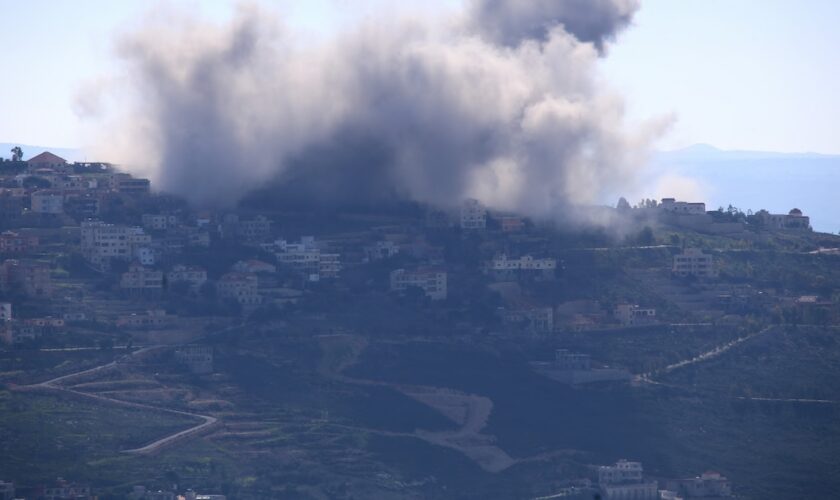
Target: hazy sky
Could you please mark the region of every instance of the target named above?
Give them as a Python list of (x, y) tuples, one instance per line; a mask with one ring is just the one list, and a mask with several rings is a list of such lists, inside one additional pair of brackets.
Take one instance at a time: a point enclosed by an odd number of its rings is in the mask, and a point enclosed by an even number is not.
[[(679, 120), (659, 145), (664, 149), (702, 142), (728, 149), (744, 149), (840, 153), (837, 119), (840, 114), (840, 65), (835, 54), (840, 44), (840, 2), (829, 0), (643, 0), (634, 26), (623, 33), (602, 64), (604, 79), (626, 97), (629, 115), (639, 119), (673, 112)], [(114, 40), (157, 4), (141, 0), (0, 0), (4, 21), (0, 36), (4, 64), (0, 81), (0, 141), (53, 146), (78, 147), (86, 144), (85, 131), (72, 106), (80, 85), (115, 71)], [(298, 0), (259, 2), (285, 11), (290, 24), (315, 38), (327, 36), (361, 16), (388, 15), (410, 4), (416, 10), (457, 9), (460, 0)], [(193, 8), (212, 18), (222, 20), (232, 12), (234, 2), (205, 0), (200, 2), (173, 2)]]

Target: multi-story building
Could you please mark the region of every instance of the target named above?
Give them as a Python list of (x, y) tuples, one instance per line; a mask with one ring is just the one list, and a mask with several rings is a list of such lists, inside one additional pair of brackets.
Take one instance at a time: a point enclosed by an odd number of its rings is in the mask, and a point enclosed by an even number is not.
[(120, 286), (122, 290), (130, 293), (153, 294), (161, 292), (163, 287), (163, 272), (158, 270), (148, 269), (138, 262), (136, 262), (129, 266), (129, 270), (121, 275)]
[(374, 244), (364, 248), (365, 258), (366, 262), (371, 262), (390, 258), (398, 254), (401, 248), (395, 242), (388, 240), (384, 241), (379, 241)]
[(510, 280), (522, 275), (536, 275), (549, 280), (557, 268), (557, 260), (552, 258), (535, 258), (529, 254), (516, 259), (509, 258), (504, 254), (499, 254), (486, 264), (485, 269), (493, 275), (497, 280)]
[(505, 309), (502, 314), (502, 318), (505, 323), (524, 326), (525, 330), (532, 333), (549, 333), (554, 331), (554, 310), (550, 307), (525, 307), (514, 309)]
[(256, 306), (262, 303), (262, 298), (258, 291), (258, 279), (256, 275), (247, 273), (232, 272), (226, 274), (221, 277), (217, 284), (217, 294), (220, 299), (225, 300), (232, 300), (243, 306)]
[(810, 218), (804, 215), (800, 209), (794, 208), (787, 214), (772, 214), (765, 211), (760, 211), (758, 215), (765, 227), (780, 230), (784, 229), (799, 230), (810, 230)]
[(712, 471), (708, 471), (697, 477), (686, 479), (669, 480), (665, 482), (668, 489), (674, 491), (687, 499), (694, 498), (728, 498), (732, 497), (732, 493), (730, 484), (727, 478), (719, 473)]
[(64, 500), (68, 499), (79, 500), (89, 500), (91, 497), (90, 487), (85, 485), (80, 485), (68, 482), (60, 478), (59, 478), (55, 486), (45, 488), (42, 499), (47, 500)]
[(110, 224), (99, 221), (84, 221), (81, 225), (81, 249), (83, 257), (94, 267), (100, 270), (105, 270), (109, 268), (111, 259), (127, 261), (137, 257), (137, 249), (147, 247), (151, 244), (151, 236), (145, 233), (142, 228)]
[(614, 315), (619, 322), (624, 326), (637, 326), (653, 324), (656, 320), (656, 310), (653, 308), (642, 308), (638, 305), (634, 304), (618, 304), (614, 311)]
[(687, 248), (681, 253), (674, 256), (672, 272), (679, 277), (694, 276), (700, 278), (712, 278), (717, 275), (712, 256), (704, 253), (700, 249), (694, 248)]
[(502, 232), (518, 232), (522, 230), (525, 226), (523, 218), (518, 216), (502, 216), (499, 220), (500, 225)]
[(50, 272), (50, 267), (47, 263), (33, 260), (26, 260), (8, 259), (0, 267), (0, 288), (8, 292), (17, 292), (33, 298), (45, 298), (52, 296), (52, 286)]
[(284, 240), (278, 240), (266, 247), (274, 250), (279, 263), (305, 276), (312, 281), (316, 281), (322, 278), (337, 278), (342, 268), (340, 254), (322, 252), (312, 236), (303, 236), (299, 243), (289, 243)]
[(12, 311), (12, 304), (7, 302), (2, 302), (0, 305), (0, 323), (4, 323), (13, 320)]
[(49, 169), (61, 169), (65, 168), (67, 164), (66, 160), (50, 152), (43, 152), (27, 160), (27, 165), (28, 169), (32, 170), (44, 168)]
[(134, 328), (161, 328), (172, 324), (176, 317), (167, 314), (165, 310), (156, 309), (154, 310), (149, 310), (143, 313), (134, 313), (120, 316), (116, 322), (117, 327)]
[(656, 481), (646, 481), (643, 476), (643, 470), (641, 462), (633, 462), (621, 459), (613, 466), (601, 466), (597, 467), (598, 483), (604, 500), (659, 500), (658, 484)]
[(413, 287), (420, 288), (426, 296), (433, 300), (444, 300), (447, 296), (447, 273), (442, 270), (434, 268), (420, 268), (414, 270), (396, 269), (390, 273), (390, 289), (393, 291), (403, 291)]
[(201, 287), (207, 282), (207, 274), (206, 270), (200, 267), (194, 266), (176, 265), (166, 274), (167, 283), (170, 285), (178, 283), (186, 283), (193, 293), (198, 292)]
[(15, 497), (15, 489), (13, 483), (0, 480), (0, 500), (12, 500), (17, 497)]
[(31, 209), (33, 213), (50, 214), (60, 214), (64, 213), (64, 194), (57, 190), (49, 189), (36, 191), (31, 194)]
[(477, 200), (473, 199), (466, 199), (461, 207), (460, 214), (460, 228), (468, 230), (482, 230), (486, 229), (487, 213), (486, 207)]
[(39, 240), (37, 236), (27, 235), (22, 235), (18, 233), (10, 231), (5, 231), (0, 236), (0, 253), (17, 254), (21, 254), (26, 253), (34, 249), (38, 246)]
[(142, 224), (145, 229), (161, 231), (173, 228), (177, 226), (178, 221), (176, 215), (154, 214), (142, 214)]
[(682, 215), (704, 215), (706, 211), (705, 203), (701, 202), (691, 202), (677, 201), (673, 198), (663, 198), (658, 206), (659, 210)]
[(144, 195), (150, 193), (150, 182), (148, 179), (136, 178), (127, 173), (114, 173), (111, 178), (111, 189), (121, 194), (134, 195)]

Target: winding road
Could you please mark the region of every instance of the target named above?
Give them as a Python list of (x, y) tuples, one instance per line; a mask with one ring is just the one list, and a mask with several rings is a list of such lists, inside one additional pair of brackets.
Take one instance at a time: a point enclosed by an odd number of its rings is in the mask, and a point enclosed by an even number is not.
[(101, 402), (189, 417), (201, 420), (200, 424), (164, 437), (142, 447), (122, 451), (123, 453), (142, 454), (153, 454), (165, 447), (199, 434), (213, 427), (218, 423), (218, 419), (214, 417), (146, 404), (126, 401), (97, 394), (93, 394), (80, 391), (60, 385), (69, 380), (103, 372), (117, 367), (129, 358), (149, 352), (153, 350), (168, 347), (163, 345), (156, 345), (143, 348), (108, 363), (91, 368), (65, 375), (40, 383), (17, 387), (17, 391), (44, 391), (61, 392), (90, 399)]

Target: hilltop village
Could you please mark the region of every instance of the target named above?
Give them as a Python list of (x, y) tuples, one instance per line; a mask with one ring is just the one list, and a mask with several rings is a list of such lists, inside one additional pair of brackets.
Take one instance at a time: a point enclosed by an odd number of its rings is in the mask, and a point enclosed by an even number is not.
[[(507, 497), (637, 499), (763, 497), (770, 486), (743, 483), (748, 473), (706, 449), (693, 424), (682, 422), (682, 451), (641, 452), (629, 435), (647, 429), (648, 413), (679, 419), (679, 406), (668, 407), (658, 390), (689, 405), (679, 387), (690, 387), (694, 398), (726, 398), (726, 408), (760, 404), (761, 398), (830, 400), (835, 396), (809, 378), (770, 387), (771, 376), (733, 359), (750, 345), (787, 339), (795, 327), (822, 332), (840, 324), (840, 237), (812, 232), (809, 217), (796, 207), (782, 215), (666, 198), (590, 209), (611, 222), (602, 227), (537, 220), (488, 208), (475, 199), (445, 209), (410, 202), (387, 208), (300, 209), (253, 198), (228, 209), (202, 211), (107, 163), (71, 163), (47, 151), (24, 160), (18, 150), (0, 165), (0, 389), (4, 428), (0, 454), (34, 453), (20, 463), (0, 461), (0, 498), (49, 498), (217, 499), (222, 498), (399, 498), (483, 496), (444, 472), (424, 470), (405, 455), (439, 453), (467, 478), (517, 478)], [(726, 382), (725, 396), (705, 392), (703, 366), (723, 362), (738, 373)], [(56, 440), (37, 441), (25, 432), (41, 417)], [(32, 466), (38, 451), (58, 446), (57, 460)], [(551, 403), (554, 392), (579, 406), (576, 413)], [(587, 423), (603, 404), (627, 405)], [(394, 443), (405, 441), (421, 448), (401, 454)], [(710, 422), (702, 432), (721, 432), (727, 424)], [(533, 432), (517, 450), (511, 436)], [(640, 458), (653, 465), (653, 474), (643, 476)], [(100, 439), (79, 437), (100, 428)], [(506, 366), (513, 375), (495, 382)], [(315, 485), (314, 473), (331, 479)], [(642, 393), (645, 403), (627, 402)], [(522, 403), (530, 390), (542, 392)]]

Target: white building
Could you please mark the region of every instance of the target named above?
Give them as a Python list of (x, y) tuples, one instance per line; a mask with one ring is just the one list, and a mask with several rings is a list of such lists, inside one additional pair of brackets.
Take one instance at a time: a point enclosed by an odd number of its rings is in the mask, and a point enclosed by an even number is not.
[(404, 291), (410, 288), (415, 287), (422, 289), (425, 295), (433, 300), (444, 300), (447, 296), (447, 272), (438, 269), (428, 268), (422, 268), (414, 270), (397, 269), (390, 273), (390, 289), (393, 291)]
[(495, 257), (489, 264), (489, 269), (494, 271), (517, 270), (534, 270), (538, 271), (555, 270), (557, 266), (557, 260), (552, 258), (544, 258), (540, 259), (527, 255), (521, 257), (517, 259), (510, 259), (504, 253)]
[(60, 192), (56, 190), (42, 190), (31, 193), (31, 208), (33, 213), (54, 214), (62, 214), (64, 211), (63, 207), (64, 201), (64, 195)]
[(262, 298), (258, 291), (258, 280), (255, 275), (247, 273), (232, 272), (223, 275), (217, 284), (217, 293), (220, 299), (225, 300), (231, 300), (236, 302), (243, 306), (256, 306), (262, 304)]
[(483, 230), (486, 228), (487, 214), (487, 209), (478, 200), (472, 199), (466, 199), (461, 207), (460, 214), (460, 228), (468, 230)]
[(144, 228), (152, 230), (165, 230), (173, 228), (177, 226), (177, 217), (173, 215), (143, 214), (142, 217), (142, 224)]
[(654, 481), (644, 481), (643, 470), (641, 462), (633, 462), (621, 459), (615, 465), (607, 466), (599, 466), (597, 470), (599, 486), (604, 500), (659, 500), (658, 482)]
[(195, 266), (175, 265), (166, 276), (168, 284), (182, 283), (186, 283), (192, 292), (197, 292), (207, 281), (207, 273), (205, 269)]
[(274, 251), (279, 263), (305, 276), (311, 281), (317, 281), (322, 278), (335, 278), (339, 276), (342, 267), (339, 253), (323, 253), (312, 236), (305, 236), (297, 243), (290, 243), (285, 240), (277, 240), (266, 248)]
[(163, 285), (163, 272), (145, 268), (142, 264), (135, 262), (129, 267), (128, 271), (121, 275), (120, 288), (125, 291), (135, 293), (161, 292)]
[(673, 198), (663, 198), (658, 208), (661, 210), (677, 214), (688, 215), (704, 215), (706, 212), (705, 203), (701, 202), (691, 202), (677, 201)]
[(111, 259), (128, 260), (135, 258), (136, 249), (149, 246), (152, 238), (140, 228), (109, 224), (99, 221), (86, 221), (81, 224), (81, 249), (83, 257), (92, 265), (99, 270), (104, 270), (108, 268)]
[(672, 272), (679, 277), (694, 276), (700, 278), (712, 278), (717, 275), (712, 256), (704, 253), (700, 249), (694, 248), (687, 248), (680, 254), (674, 255)]
[(370, 262), (391, 258), (399, 253), (400, 249), (399, 245), (389, 240), (377, 242), (373, 245), (364, 248), (365, 256), (365, 261)]
[(12, 311), (12, 304), (7, 302), (2, 302), (0, 305), (0, 322), (7, 322), (13, 320)]
[(623, 326), (636, 326), (652, 324), (656, 321), (656, 311), (652, 308), (642, 308), (638, 305), (634, 304), (618, 304), (614, 311), (614, 315)]
[(810, 218), (804, 215), (798, 208), (794, 208), (787, 214), (771, 214), (761, 210), (758, 215), (766, 228), (777, 229), (810, 230)]

